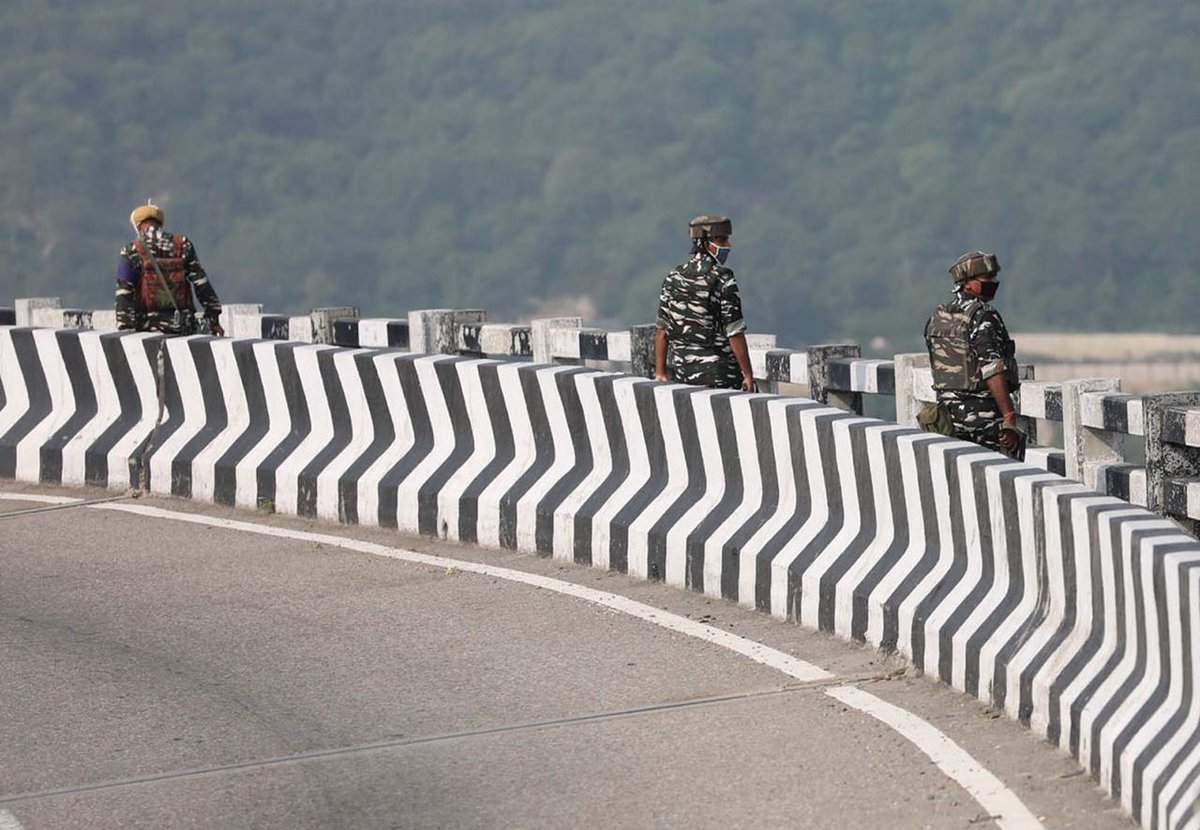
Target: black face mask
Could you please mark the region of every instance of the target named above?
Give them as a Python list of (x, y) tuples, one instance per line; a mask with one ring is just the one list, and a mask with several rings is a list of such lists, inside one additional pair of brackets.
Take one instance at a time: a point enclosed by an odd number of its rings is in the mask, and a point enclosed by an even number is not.
[(995, 298), (999, 288), (999, 283), (995, 281), (984, 281), (980, 280), (978, 295), (984, 301), (989, 302)]

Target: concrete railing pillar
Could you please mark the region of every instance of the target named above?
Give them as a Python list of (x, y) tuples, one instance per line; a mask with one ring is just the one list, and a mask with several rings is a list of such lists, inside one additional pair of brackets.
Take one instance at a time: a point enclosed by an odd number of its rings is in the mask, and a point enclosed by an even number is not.
[(929, 369), (929, 357), (927, 352), (898, 354), (894, 357), (896, 417), (898, 423), (910, 427), (917, 427), (917, 415), (923, 405), (917, 395), (917, 369)]
[(807, 348), (809, 386), (809, 396), (813, 400), (862, 415), (862, 393), (849, 392), (829, 389), (829, 362), (834, 359), (843, 358), (861, 358), (861, 347), (857, 344), (846, 343), (844, 344), (823, 344), (811, 346)]
[[(1171, 407), (1189, 407), (1200, 406), (1200, 392), (1172, 392), (1144, 396), (1143, 402), (1146, 460), (1146, 492), (1148, 509), (1161, 515), (1169, 515), (1166, 501), (1166, 480), (1176, 478), (1200, 478), (1200, 447), (1192, 447), (1164, 440), (1164, 411)], [(1200, 536), (1200, 523), (1185, 516), (1171, 516), (1191, 534)]]
[(57, 297), (43, 297), (39, 298), (18, 298), (14, 302), (16, 327), (28, 327), (36, 325), (34, 317), (36, 311), (46, 309), (61, 309), (61, 300)]
[(555, 329), (582, 328), (582, 317), (560, 317), (536, 319), (531, 321), (531, 340), (532, 360), (536, 363), (554, 363), (552, 344), (551, 331)]
[(1120, 392), (1121, 382), (1116, 378), (1093, 378), (1067, 381), (1062, 383), (1062, 407), (1063, 441), (1067, 477), (1079, 481), (1092, 488), (1097, 490), (1097, 469), (1100, 464), (1124, 463), (1125, 459), (1125, 434), (1087, 427), (1083, 424), (1082, 397), (1085, 393), (1103, 393)]
[(409, 332), (409, 350), (414, 353), (455, 355), (459, 352), (460, 326), (469, 323), (483, 323), (487, 320), (485, 311), (476, 309), (427, 309), (408, 312)]
[(334, 330), (333, 321), (340, 319), (356, 319), (360, 317), (359, 309), (355, 307), (324, 307), (314, 309), (309, 313), (312, 321), (313, 342), (320, 344), (334, 344)]
[(630, 339), (631, 374), (642, 377), (653, 378), (655, 371), (655, 347), (657, 328), (656, 323), (633, 325), (629, 328)]

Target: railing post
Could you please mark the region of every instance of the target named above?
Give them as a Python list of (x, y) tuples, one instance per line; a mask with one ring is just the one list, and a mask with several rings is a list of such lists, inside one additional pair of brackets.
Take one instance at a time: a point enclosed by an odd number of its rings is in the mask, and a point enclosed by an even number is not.
[(630, 344), (631, 374), (642, 377), (653, 378), (655, 371), (655, 347), (657, 328), (656, 323), (633, 325), (629, 328)]
[(929, 368), (929, 357), (927, 352), (898, 354), (894, 356), (895, 388), (896, 418), (898, 423), (910, 427), (917, 427), (917, 415), (923, 405), (917, 398), (916, 368)]
[(862, 415), (862, 393), (848, 392), (829, 389), (829, 362), (834, 359), (843, 358), (861, 358), (861, 347), (857, 344), (846, 343), (842, 344), (823, 344), (811, 346), (807, 349), (810, 398), (818, 402), (838, 407)]
[(427, 309), (408, 312), (410, 347), (409, 352), (431, 354), (457, 354), (459, 346), (459, 326), (466, 323), (484, 323), (487, 315), (483, 310), (473, 309)]
[(15, 300), (15, 318), (17, 327), (28, 327), (36, 325), (34, 318), (35, 312), (42, 309), (61, 309), (61, 300), (57, 297), (42, 297), (40, 298), (19, 298)]
[(1143, 396), (1143, 407), (1146, 453), (1146, 481), (1147, 509), (1173, 519), (1192, 535), (1200, 535), (1200, 522), (1189, 518), (1184, 510), (1172, 515), (1166, 497), (1167, 489), (1166, 484), (1169, 479), (1200, 477), (1200, 447), (1193, 447), (1174, 441), (1168, 441), (1164, 432), (1165, 412), (1168, 408), (1200, 406), (1200, 392), (1172, 392)]
[(1061, 384), (1062, 402), (1063, 443), (1066, 467), (1066, 476), (1098, 490), (1097, 471), (1100, 464), (1125, 463), (1125, 434), (1086, 427), (1083, 422), (1082, 397), (1085, 393), (1101, 393), (1120, 392), (1121, 382), (1116, 378), (1094, 378), (1065, 381)]
[(554, 358), (550, 333), (554, 329), (582, 328), (582, 317), (538, 318), (531, 321), (531, 334), (532, 360), (536, 363), (554, 363)]
[(359, 309), (355, 307), (324, 307), (314, 309), (309, 313), (312, 322), (313, 342), (320, 344), (334, 344), (334, 321), (340, 319), (356, 319), (360, 316)]

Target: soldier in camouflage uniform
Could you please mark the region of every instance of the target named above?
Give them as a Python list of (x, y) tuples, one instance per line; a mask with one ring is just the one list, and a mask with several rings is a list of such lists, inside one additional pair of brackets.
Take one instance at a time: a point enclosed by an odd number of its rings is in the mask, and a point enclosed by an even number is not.
[(121, 250), (117, 267), (115, 304), (118, 328), (123, 330), (158, 331), (169, 334), (193, 334), (200, 330), (192, 298), (193, 292), (203, 307), (208, 330), (220, 337), (225, 333), (219, 322), (221, 307), (220, 301), (197, 257), (193, 244), (186, 237), (163, 230), (164, 213), (158, 206), (148, 203), (131, 212), (130, 221), (137, 233), (137, 238)]
[[(688, 223), (693, 249), (688, 259), (669, 273), (662, 285), (657, 315), (655, 378), (713, 388), (754, 390), (754, 383), (745, 336), (746, 327), (734, 272), (724, 265), (730, 251), (731, 221), (725, 216), (702, 215)], [(674, 355), (673, 377), (667, 377), (667, 347)]]
[(1019, 387), (1014, 344), (998, 311), (990, 305), (1000, 285), (997, 278), (1000, 268), (996, 255), (975, 251), (960, 256), (948, 270), (954, 283), (953, 299), (938, 306), (926, 324), (925, 335), (938, 405), (928, 405), (918, 418), (924, 428), (953, 435), (1020, 459), (1024, 456), (1024, 436), (1017, 425), (1013, 396)]

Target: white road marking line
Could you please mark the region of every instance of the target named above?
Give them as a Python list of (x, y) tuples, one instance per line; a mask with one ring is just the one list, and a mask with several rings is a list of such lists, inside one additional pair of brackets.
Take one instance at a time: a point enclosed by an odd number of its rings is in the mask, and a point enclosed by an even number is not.
[[(722, 647), (804, 682), (834, 679), (835, 675), (820, 667), (751, 640), (624, 597), (548, 577), (500, 567), (430, 555), (338, 536), (269, 526), (126, 503), (89, 504), (87, 509), (107, 510), (331, 546), (425, 566), (462, 571), (525, 584), (581, 599)], [(922, 751), (950, 778), (975, 798), (1003, 830), (1037, 830), (1044, 827), (1012, 791), (949, 737), (928, 722), (851, 684), (827, 689), (824, 693), (886, 724)], [(0, 499), (45, 501), (51, 498), (0, 492)], [(0, 821), (0, 830), (20, 830), (6, 827)], [(72, 499), (60, 499), (53, 503), (69, 503)]]
[(23, 827), (12, 813), (4, 809), (0, 809), (0, 830), (23, 830)]
[(995, 816), (996, 825), (1005, 830), (1031, 830), (1044, 827), (1012, 791), (944, 733), (926, 721), (908, 711), (870, 694), (855, 686), (848, 685), (827, 689), (826, 694), (886, 724), (921, 750), (949, 777), (958, 783), (973, 796), (989, 815)]

